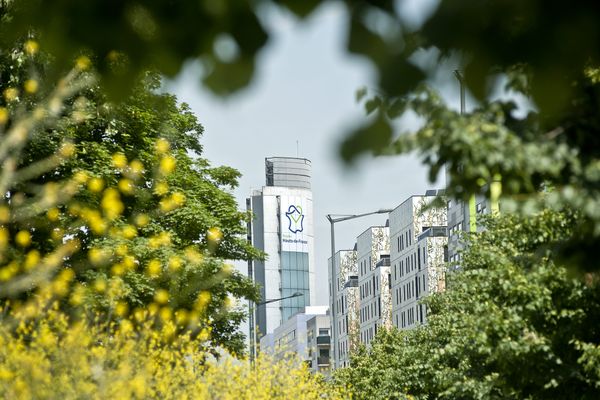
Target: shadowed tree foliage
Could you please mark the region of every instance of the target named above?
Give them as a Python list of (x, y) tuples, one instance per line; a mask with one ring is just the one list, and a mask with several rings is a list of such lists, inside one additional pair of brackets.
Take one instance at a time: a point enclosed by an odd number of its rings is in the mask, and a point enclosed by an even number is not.
[[(376, 67), (380, 95), (369, 95), (368, 110), (377, 114), (371, 121), (349, 133), (341, 148), (341, 157), (348, 162), (365, 152), (396, 154), (420, 152), (433, 180), (447, 165), (452, 184), (448, 194), (461, 198), (489, 190), (491, 180), (501, 181), (507, 210), (521, 209), (528, 212), (549, 206), (559, 209), (570, 206), (585, 211), (563, 253), (579, 268), (594, 270), (600, 265), (587, 251), (600, 245), (600, 209), (598, 188), (599, 112), (600, 6), (596, 0), (580, 0), (567, 5), (557, 0), (492, 0), (480, 3), (469, 0), (442, 0), (433, 6), (422, 25), (410, 20), (403, 1), (341, 1), (347, 11), (347, 51), (366, 57)], [(264, 11), (270, 7), (283, 7), (302, 19), (312, 14), (324, 1), (165, 1), (59, 1), (46, 8), (40, 0), (1, 1), (0, 39), (6, 44), (35, 33), (44, 47), (57, 61), (45, 72), (54, 77), (79, 54), (88, 54), (101, 73), (101, 82), (113, 96), (131, 92), (140, 73), (150, 68), (172, 77), (187, 59), (201, 60), (203, 83), (215, 93), (226, 95), (247, 85), (254, 75), (256, 57), (271, 35), (265, 28)], [(435, 93), (423, 86), (429, 78), (444, 71), (446, 58), (457, 58), (468, 90), (480, 104), (465, 117), (447, 108)], [(504, 79), (509, 89), (527, 95), (536, 110), (525, 118), (515, 116), (511, 101), (488, 101), (499, 79)], [(389, 120), (411, 109), (424, 118), (426, 125), (415, 134), (397, 135)], [(538, 196), (541, 187), (554, 189), (554, 194), (542, 202)], [(425, 51), (432, 57), (429, 63), (418, 62)]]

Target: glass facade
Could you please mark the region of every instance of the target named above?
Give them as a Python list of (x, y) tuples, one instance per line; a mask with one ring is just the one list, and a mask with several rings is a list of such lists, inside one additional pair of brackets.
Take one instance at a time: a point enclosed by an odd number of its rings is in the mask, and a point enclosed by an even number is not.
[(309, 260), (308, 253), (304, 252), (289, 252), (283, 251), (281, 254), (281, 293), (282, 297), (286, 297), (298, 292), (304, 295), (281, 301), (282, 316), (282, 320), (286, 321), (293, 315), (298, 312), (303, 311), (304, 307), (309, 303)]

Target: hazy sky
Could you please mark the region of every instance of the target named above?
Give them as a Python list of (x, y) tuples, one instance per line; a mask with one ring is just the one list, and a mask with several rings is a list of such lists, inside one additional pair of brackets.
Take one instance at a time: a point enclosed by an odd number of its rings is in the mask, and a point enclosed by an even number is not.
[[(376, 158), (368, 157), (361, 160), (352, 168), (344, 166), (337, 155), (339, 143), (348, 129), (365, 120), (363, 109), (355, 101), (355, 91), (362, 86), (371, 86), (375, 75), (368, 62), (361, 58), (347, 55), (344, 49), (344, 8), (335, 3), (328, 3), (307, 21), (300, 21), (281, 11), (271, 11), (266, 19), (273, 38), (260, 56), (257, 75), (252, 85), (241, 93), (225, 100), (216, 98), (198, 84), (200, 71), (196, 64), (189, 64), (176, 80), (167, 83), (166, 90), (175, 93), (180, 100), (188, 103), (206, 129), (203, 139), (204, 155), (215, 165), (228, 165), (237, 169), (244, 175), (234, 193), (241, 208), (245, 206), (245, 199), (253, 188), (258, 188), (265, 184), (264, 159), (271, 156), (296, 156), (298, 143), (298, 156), (311, 159), (315, 233), (315, 252), (318, 304), (327, 304), (327, 260), (330, 255), (330, 232), (326, 214), (357, 214), (383, 208), (394, 208), (410, 195), (424, 193), (426, 189), (436, 187), (427, 183), (425, 170), (414, 157)], [(336, 246), (338, 250), (352, 247), (357, 236), (370, 226), (385, 223), (385, 217), (380, 216), (336, 224)], [(449, 86), (447, 91), (453, 96), (458, 93), (450, 71), (440, 84)], [(415, 126), (415, 120), (405, 120), (406, 127)]]

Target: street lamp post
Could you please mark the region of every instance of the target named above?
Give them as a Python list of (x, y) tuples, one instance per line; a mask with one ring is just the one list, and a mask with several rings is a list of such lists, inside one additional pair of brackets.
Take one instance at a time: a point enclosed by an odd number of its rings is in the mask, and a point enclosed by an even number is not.
[(255, 323), (256, 311), (259, 306), (292, 298), (303, 296), (304, 294), (300, 292), (296, 292), (292, 294), (292, 295), (280, 298), (274, 299), (269, 299), (255, 304), (252, 302), (250, 302), (249, 318), (250, 332), (250, 338), (251, 342), (250, 349), (250, 360), (253, 364), (256, 356), (257, 346), (257, 332)]
[(381, 209), (376, 211), (361, 214), (349, 215), (343, 215), (329, 214), (325, 216), (329, 220), (331, 228), (331, 286), (332, 300), (331, 305), (332, 327), (333, 356), (334, 362), (334, 369), (337, 368), (337, 364), (339, 360), (339, 355), (337, 343), (337, 323), (336, 319), (337, 315), (336, 310), (337, 283), (335, 275), (335, 235), (334, 224), (340, 222), (376, 214), (389, 214), (393, 209)]

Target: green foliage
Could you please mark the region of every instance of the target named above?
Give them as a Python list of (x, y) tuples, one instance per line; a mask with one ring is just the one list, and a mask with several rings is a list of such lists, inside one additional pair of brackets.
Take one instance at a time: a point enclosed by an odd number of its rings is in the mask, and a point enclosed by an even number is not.
[[(199, 142), (203, 129), (186, 104), (179, 105), (175, 96), (158, 93), (160, 79), (155, 73), (147, 73), (134, 87), (134, 93), (121, 101), (111, 102), (101, 87), (93, 83), (95, 72), (80, 72), (89, 82), (79, 86), (64, 81), (57, 86), (70, 88), (63, 99), (49, 101), (59, 105), (56, 120), (48, 118), (29, 131), (12, 155), (17, 178), (29, 171), (27, 179), (11, 179), (5, 191), (11, 209), (19, 205), (14, 200), (31, 197), (39, 191), (45, 196), (51, 191), (55, 200), (47, 201), (29, 219), (19, 220), (7, 217), (6, 232), (11, 237), (21, 230), (33, 233), (33, 245), (38, 251), (52, 252), (64, 237), (70, 238), (78, 247), (63, 264), (75, 271), (79, 288), (87, 291), (89, 312), (104, 311), (109, 315), (121, 317), (121, 312), (151, 306), (162, 293), (169, 293), (168, 306), (180, 314), (197, 313), (199, 295), (210, 292), (210, 298), (202, 307), (210, 322), (212, 344), (239, 354), (244, 352), (244, 335), (236, 330), (246, 313), (231, 298), (258, 300), (258, 292), (250, 280), (222, 261), (263, 257), (245, 238), (246, 213), (238, 211), (236, 202), (230, 192), (237, 184), (239, 172), (229, 167), (212, 167), (206, 159), (201, 158), (202, 147)], [(5, 98), (0, 101), (0, 110), (5, 114), (0, 129), (14, 130), (20, 119), (36, 113), (43, 104), (50, 88), (46, 81), (32, 78), (55, 64), (38, 49), (38, 43), (30, 40), (24, 45), (4, 51), (0, 66), (0, 74), (11, 77), (0, 85)], [(34, 294), (18, 290), (10, 297), (18, 296), (23, 300)], [(62, 158), (57, 156), (67, 141), (70, 153)], [(23, 257), (13, 254), (2, 261), (16, 260), (22, 262)], [(68, 309), (74, 302), (65, 300), (62, 305)], [(27, 85), (34, 81), (36, 90), (28, 90)]]
[(428, 325), (405, 331), (381, 331), (370, 348), (357, 353), (351, 360), (351, 367), (341, 370), (336, 377), (338, 381), (353, 385), (355, 398), (373, 399), (402, 398), (408, 394), (417, 398), (569, 398), (574, 399), (597, 398), (599, 394), (598, 358), (600, 305), (600, 287), (595, 276), (590, 276), (586, 283), (569, 275), (565, 268), (553, 262), (552, 244), (570, 235), (578, 216), (545, 211), (530, 218), (510, 216), (490, 220), (487, 231), (472, 238), (461, 262), (461, 271), (449, 276), (449, 291), (433, 295), (425, 301), (429, 309)]
[[(395, 96), (407, 94), (431, 72), (415, 65), (413, 55), (421, 48), (436, 48), (440, 50), (438, 62), (451, 53), (463, 55), (467, 83), (474, 94), (482, 100), (486, 94), (486, 80), (490, 71), (499, 68), (504, 71), (524, 63), (535, 78), (529, 86), (529, 91), (546, 116), (552, 116), (570, 102), (572, 89), (569, 77), (579, 74), (588, 63), (597, 64), (600, 60), (599, 52), (600, 32), (596, 22), (600, 9), (594, 0), (583, 0), (566, 9), (561, 1), (492, 1), (481, 3), (464, 0), (443, 0), (423, 25), (417, 27), (390, 1), (377, 2), (346, 0), (345, 4), (349, 12), (348, 50), (371, 60), (379, 73), (379, 85), (388, 95)], [(160, 0), (141, 3), (132, 1), (89, 1), (82, 3), (58, 2), (50, 8), (42, 6), (39, 0), (3, 1), (0, 7), (2, 21), (0, 36), (5, 42), (12, 42), (25, 36), (33, 30), (40, 36), (42, 45), (59, 60), (58, 71), (83, 51), (92, 53), (104, 80), (117, 92), (129, 89), (134, 77), (151, 67), (166, 75), (176, 75), (184, 61), (198, 57), (206, 67), (204, 82), (216, 93), (226, 94), (245, 86), (253, 76), (256, 56), (270, 37), (261, 20), (261, 8), (275, 5), (284, 7), (299, 17), (310, 15), (323, 1), (315, 0), (298, 2), (282, 0), (257, 2), (245, 1), (212, 2), (208, 1), (180, 1), (176, 3)]]

